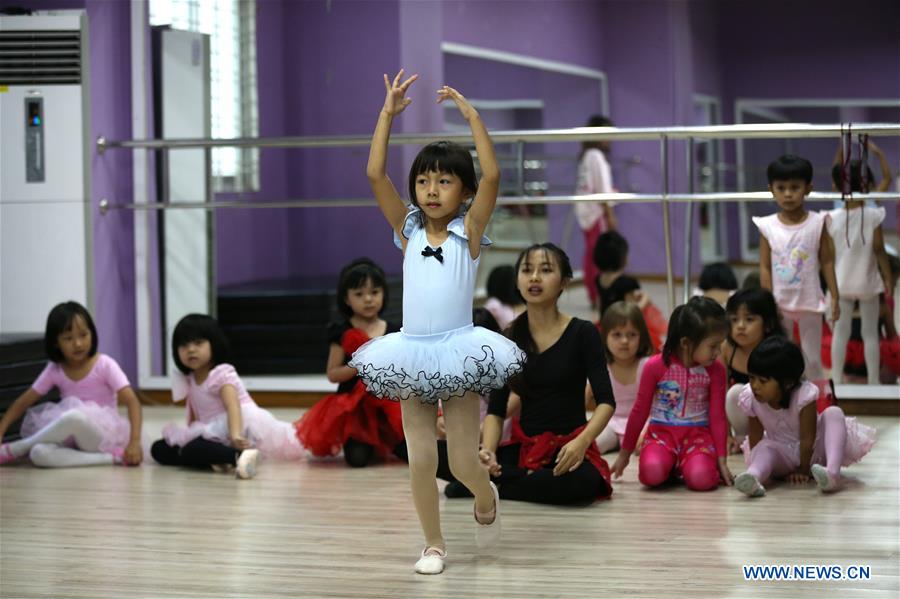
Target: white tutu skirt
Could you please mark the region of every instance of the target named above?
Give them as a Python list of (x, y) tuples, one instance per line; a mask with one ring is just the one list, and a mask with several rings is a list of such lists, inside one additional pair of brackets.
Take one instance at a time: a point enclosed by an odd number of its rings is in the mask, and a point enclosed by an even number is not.
[(448, 332), (429, 335), (413, 335), (402, 332), (389, 334), (372, 340), (361, 346), (353, 355), (349, 365), (357, 370), (368, 391), (377, 397), (394, 400), (405, 400), (415, 397), (432, 404), (472, 392), (486, 396), (491, 390), (503, 387), (509, 379), (522, 371), (525, 361), (525, 353), (508, 338), (484, 328), (468, 325)]
[[(58, 419), (65, 413), (73, 410), (83, 413), (91, 424), (101, 432), (102, 437), (99, 448), (100, 452), (115, 453), (125, 448), (129, 444), (131, 427), (128, 419), (120, 414), (115, 406), (104, 406), (91, 401), (85, 401), (73, 396), (63, 398), (60, 402), (49, 402), (37, 405), (27, 411), (20, 430), (21, 437), (25, 438), (32, 435)], [(69, 439), (63, 444), (77, 449), (73, 439)], [(146, 443), (143, 443), (146, 455)]]
[[(259, 450), (264, 458), (278, 460), (291, 460), (303, 457), (306, 453), (297, 438), (292, 424), (277, 419), (269, 412), (252, 403), (244, 403), (241, 407), (243, 429), (241, 434)], [(222, 413), (206, 423), (197, 421), (185, 426), (170, 424), (164, 427), (162, 435), (166, 443), (172, 446), (182, 446), (199, 437), (227, 445), (231, 445), (227, 417), (227, 413)]]

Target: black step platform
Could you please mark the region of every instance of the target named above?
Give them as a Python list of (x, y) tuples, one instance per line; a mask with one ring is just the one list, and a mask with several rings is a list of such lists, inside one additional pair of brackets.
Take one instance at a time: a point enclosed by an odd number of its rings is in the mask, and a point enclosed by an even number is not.
[[(328, 352), (328, 324), (338, 318), (336, 299), (337, 276), (331, 277), (311, 277), (257, 281), (218, 288), (217, 317), (232, 346), (233, 360), (236, 370), (243, 375), (324, 374)], [(402, 315), (402, 290), (401, 277), (388, 278), (388, 305), (382, 316), (387, 320), (400, 323)]]
[[(43, 338), (32, 335), (2, 334), (0, 338), (0, 414), (4, 414), (15, 399), (30, 387), (43, 370), (47, 363)], [(7, 432), (5, 439), (9, 440), (18, 436), (18, 431), (21, 424), (21, 420), (12, 425)], [(55, 389), (39, 401), (58, 401), (59, 397), (58, 393)]]

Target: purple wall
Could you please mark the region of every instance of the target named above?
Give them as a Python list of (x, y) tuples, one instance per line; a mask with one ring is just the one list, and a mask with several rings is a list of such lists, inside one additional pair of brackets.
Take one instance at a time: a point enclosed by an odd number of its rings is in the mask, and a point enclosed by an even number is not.
[[(92, 154), (92, 197), (94, 226), (93, 233), (95, 297), (95, 316), (102, 350), (115, 358), (132, 381), (137, 379), (137, 363), (135, 341), (134, 213), (126, 211), (111, 211), (101, 216), (97, 207), (101, 197), (117, 202), (133, 202), (132, 158), (130, 152), (118, 151), (108, 152), (101, 156), (94, 150)], [(132, 137), (130, 24), (130, 4), (110, 2), (103, 0), (89, 0), (85, 3), (89, 19), (91, 60), (91, 100), (92, 138), (104, 135), (111, 139), (128, 139)]]
[[(693, 121), (693, 63), (688, 3), (650, 2), (604, 4), (604, 33), (605, 69), (609, 75), (611, 88), (611, 115), (618, 126), (628, 127), (664, 126), (688, 124)], [(656, 204), (633, 204), (617, 207), (621, 231), (630, 241), (629, 270), (641, 274), (665, 272), (665, 256), (663, 250), (662, 206)], [(617, 174), (617, 186), (624, 191), (648, 193), (661, 190), (660, 143), (654, 142), (618, 142), (614, 145), (613, 156), (640, 157), (640, 164)], [(670, 209), (674, 273), (679, 276), (683, 270), (683, 247), (684, 205), (672, 205)], [(685, 159), (683, 142), (670, 142), (670, 192), (686, 190)], [(699, 245), (695, 237), (693, 255), (698, 256)]]
[[(291, 211), (287, 209), (225, 209), (215, 212), (216, 238), (217, 284), (223, 286), (253, 280), (286, 278), (291, 273), (290, 234)], [(285, 64), (291, 62), (291, 55), (285, 52), (284, 2), (267, 1), (258, 3), (257, 18), (257, 56), (259, 137), (276, 137), (285, 135), (287, 113), (285, 87)], [(257, 193), (218, 194), (216, 199), (246, 201), (283, 200), (288, 198), (287, 174), (288, 170), (287, 152), (277, 149), (261, 149), (260, 154), (260, 189)]]
[[(291, 32), (284, 43), (285, 63), (285, 135), (308, 135), (369, 134), (373, 129), (384, 98), (381, 74), (400, 67), (400, 28), (398, 3), (353, 1), (328, 3), (318, 2), (287, 2), (283, 4), (285, 30)], [(335, 274), (344, 263), (362, 255), (368, 255), (390, 272), (400, 272), (400, 255), (392, 245), (390, 230), (373, 201), (373, 208), (293, 210), (288, 219), (291, 276)], [(339, 198), (372, 197), (364, 172), (369, 149), (361, 147), (349, 149), (288, 150), (287, 192), (294, 198)], [(401, 189), (403, 178), (398, 152), (391, 152), (391, 176)], [(417, 72), (418, 64), (404, 64), (411, 72)]]
[(566, 62), (599, 69), (603, 67), (603, 42), (606, 32), (601, 29), (606, 8), (605, 2), (587, 2), (580, 0), (560, 0), (552, 2), (541, 0), (521, 0), (514, 2), (502, 0), (444, 0), (443, 4), (443, 40), (516, 53), (546, 59)]

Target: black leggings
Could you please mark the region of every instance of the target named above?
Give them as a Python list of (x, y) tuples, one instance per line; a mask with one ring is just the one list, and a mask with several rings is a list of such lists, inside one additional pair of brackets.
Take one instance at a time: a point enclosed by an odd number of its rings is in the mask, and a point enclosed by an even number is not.
[(211, 465), (224, 464), (235, 465), (240, 451), (232, 447), (199, 437), (192, 440), (183, 446), (175, 446), (167, 444), (163, 438), (154, 442), (151, 448), (151, 454), (155, 461), (163, 465), (182, 466), (193, 468), (208, 469)]
[[(497, 460), (502, 467), (500, 476), (491, 478), (498, 488), (501, 499), (506, 499), (553, 505), (582, 504), (593, 502), (598, 496), (607, 494), (608, 488), (606, 482), (594, 465), (586, 460), (574, 471), (558, 476), (553, 475), (553, 459), (546, 467), (530, 472), (518, 466), (520, 444), (501, 446), (497, 452)], [(459, 484), (450, 471), (445, 442), (439, 441), (439, 462), (437, 474), (438, 478)]]

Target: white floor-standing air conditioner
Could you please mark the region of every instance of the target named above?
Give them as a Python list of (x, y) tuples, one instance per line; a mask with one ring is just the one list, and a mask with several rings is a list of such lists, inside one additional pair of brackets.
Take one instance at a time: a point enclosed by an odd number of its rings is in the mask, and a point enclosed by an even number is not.
[(87, 18), (82, 11), (57, 11), (23, 16), (0, 16), (0, 333), (43, 333), (48, 312), (57, 303), (72, 299), (92, 308), (92, 270), (90, 192), (90, 144)]

